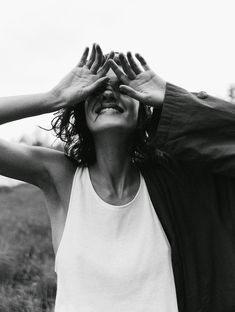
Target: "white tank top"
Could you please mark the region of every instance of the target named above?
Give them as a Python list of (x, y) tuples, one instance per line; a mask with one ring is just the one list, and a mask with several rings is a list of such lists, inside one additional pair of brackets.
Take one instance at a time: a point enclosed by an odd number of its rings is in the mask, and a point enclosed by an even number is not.
[(171, 248), (151, 202), (144, 179), (140, 175), (140, 186), (136, 195), (129, 203), (119, 206), (109, 204), (103, 201), (95, 191), (91, 182), (88, 168), (78, 168), (74, 176), (68, 212), (64, 230), (55, 261), (55, 270), (57, 274), (57, 290), (55, 312), (174, 312), (178, 311), (177, 306), (175, 287), (171, 261)]

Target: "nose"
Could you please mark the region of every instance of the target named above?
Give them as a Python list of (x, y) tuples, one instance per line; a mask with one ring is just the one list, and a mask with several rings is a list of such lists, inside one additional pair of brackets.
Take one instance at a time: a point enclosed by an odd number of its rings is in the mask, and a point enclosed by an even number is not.
[(113, 90), (111, 88), (107, 88), (103, 93), (103, 99), (106, 100), (115, 99), (115, 96)]

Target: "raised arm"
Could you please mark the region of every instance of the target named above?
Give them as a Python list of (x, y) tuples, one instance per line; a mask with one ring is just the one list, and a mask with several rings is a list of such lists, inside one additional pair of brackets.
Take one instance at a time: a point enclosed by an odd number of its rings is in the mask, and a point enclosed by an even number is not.
[(224, 175), (235, 176), (235, 105), (217, 98), (208, 95), (204, 92), (192, 93), (166, 82), (155, 74), (149, 67), (144, 59), (138, 53), (136, 56), (141, 65), (141, 69), (137, 64), (132, 55), (128, 52), (127, 60), (123, 54), (119, 55), (124, 74), (118, 67), (113, 60), (110, 61), (111, 66), (124, 85), (120, 86), (121, 91), (138, 100), (142, 103), (153, 107), (153, 114), (149, 133), (150, 137), (150, 144), (162, 151), (166, 152), (175, 158), (186, 163), (205, 166), (213, 172), (220, 173)]
[[(83, 101), (93, 92), (103, 85), (107, 80), (106, 74), (109, 68), (107, 61), (103, 65), (103, 54), (99, 45), (94, 45), (90, 57), (88, 58), (89, 49), (86, 48), (78, 65), (50, 91), (46, 93), (31, 95), (8, 97), (0, 99), (0, 124), (27, 117), (51, 112), (71, 106), (76, 105)], [(50, 170), (50, 161), (53, 162), (53, 157), (51, 157), (51, 152), (44, 148), (32, 147), (21, 144), (14, 144), (0, 139), (0, 174), (17, 179), (22, 180), (40, 186), (45, 176)], [(113, 53), (109, 55), (112, 57)]]
[(160, 118), (157, 128), (153, 136), (152, 143), (160, 149), (167, 152), (180, 160), (197, 164), (204, 165), (212, 171), (218, 173), (229, 176), (235, 176), (235, 105), (229, 102), (207, 95), (206, 92), (192, 93), (171, 84), (167, 84), (165, 97)]
[[(104, 84), (107, 80), (106, 74), (109, 68), (107, 62), (100, 68), (103, 56), (101, 49), (98, 45), (93, 45), (93, 48), (89, 60), (87, 60), (89, 48), (86, 48), (78, 65), (56, 85), (53, 89), (48, 92), (39, 94), (6, 97), (0, 98), (0, 124), (1, 124), (23, 118), (52, 112), (62, 108), (78, 104), (83, 101), (86, 97)], [(109, 56), (112, 57), (112, 52)]]

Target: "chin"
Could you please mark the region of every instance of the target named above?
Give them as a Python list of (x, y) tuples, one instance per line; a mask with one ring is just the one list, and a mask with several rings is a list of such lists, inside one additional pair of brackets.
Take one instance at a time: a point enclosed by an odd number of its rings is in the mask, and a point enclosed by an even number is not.
[(135, 129), (135, 128), (128, 127), (118, 124), (120, 125), (108, 124), (108, 123), (103, 125), (99, 127), (98, 127), (91, 132), (96, 133), (100, 133), (104, 132), (109, 133), (113, 133), (111, 132), (126, 134), (132, 133)]
[(124, 133), (128, 134), (133, 132), (136, 128), (136, 124), (131, 125), (130, 123), (126, 123), (120, 120), (116, 120), (113, 118), (109, 118), (109, 120), (103, 120), (99, 122), (98, 122), (89, 130), (94, 134), (95, 134), (103, 132), (118, 132), (124, 134)]
[(87, 118), (87, 125), (91, 133), (95, 135), (96, 134), (103, 132), (107, 132), (107, 133), (111, 131), (112, 133), (117, 132), (121, 133), (122, 135), (126, 133), (127, 134), (129, 134), (136, 130), (138, 115), (136, 115), (136, 119), (133, 115), (124, 113), (115, 112), (112, 110), (108, 110), (103, 113), (102, 113), (94, 118), (94, 116), (91, 117), (93, 118)]

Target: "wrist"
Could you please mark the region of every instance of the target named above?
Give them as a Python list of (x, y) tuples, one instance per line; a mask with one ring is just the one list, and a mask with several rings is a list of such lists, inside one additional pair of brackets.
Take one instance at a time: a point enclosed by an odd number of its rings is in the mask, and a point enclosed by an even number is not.
[(162, 80), (160, 84), (158, 83), (157, 87), (157, 91), (153, 92), (152, 97), (151, 95), (152, 103), (150, 105), (154, 107), (154, 108), (161, 109), (165, 100), (166, 91), (166, 87), (167, 85), (166, 81)]
[(65, 101), (59, 93), (58, 95), (58, 92), (52, 89), (52, 90), (49, 91), (45, 93), (45, 104), (48, 110), (48, 112), (53, 112), (63, 108), (66, 106), (66, 102)]

